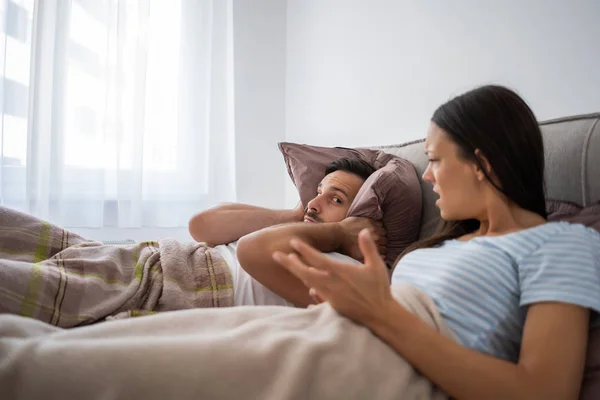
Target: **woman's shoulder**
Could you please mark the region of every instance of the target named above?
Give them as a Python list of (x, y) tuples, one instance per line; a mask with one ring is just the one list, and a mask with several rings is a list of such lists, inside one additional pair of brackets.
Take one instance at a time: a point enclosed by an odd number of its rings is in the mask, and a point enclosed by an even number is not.
[(564, 221), (558, 221), (554, 222), (549, 222), (539, 227), (546, 227), (547, 235), (550, 239), (557, 240), (570, 237), (579, 238), (588, 238), (591, 240), (600, 240), (600, 232), (594, 229), (578, 223), (572, 223)]
[(479, 236), (464, 242), (454, 240), (446, 242), (445, 245), (450, 245), (454, 243), (460, 243), (464, 245), (470, 243), (473, 251), (479, 248), (483, 251), (497, 250), (507, 254), (517, 263), (530, 257), (549, 252), (555, 253), (560, 250), (570, 254), (577, 253), (586, 249), (595, 248), (600, 254), (600, 233), (581, 224), (575, 224), (562, 222), (549, 222), (514, 232), (498, 236)]
[(443, 243), (460, 242), (464, 243), (475, 242), (500, 242), (505, 241), (534, 242), (539, 245), (547, 241), (554, 241), (570, 237), (587, 237), (600, 240), (600, 233), (593, 229), (580, 224), (576, 224), (563, 221), (547, 222), (531, 227), (500, 235), (479, 236), (467, 235), (460, 238), (446, 241)]
[(578, 238), (589, 238), (592, 240), (600, 240), (600, 233), (597, 231), (582, 224), (572, 223), (564, 221), (557, 221), (553, 222), (549, 222), (503, 235), (499, 236), (490, 236), (490, 238), (509, 239), (519, 239), (528, 238), (532, 240), (540, 242), (551, 241), (559, 241), (563, 239), (571, 237)]
[(600, 233), (594, 229), (587, 227), (582, 224), (571, 223), (564, 221), (558, 221), (556, 222), (549, 222), (529, 230), (529, 237), (538, 243), (538, 248), (536, 253), (542, 253), (550, 251), (556, 253), (562, 250), (574, 254), (583, 251), (594, 251), (600, 253)]

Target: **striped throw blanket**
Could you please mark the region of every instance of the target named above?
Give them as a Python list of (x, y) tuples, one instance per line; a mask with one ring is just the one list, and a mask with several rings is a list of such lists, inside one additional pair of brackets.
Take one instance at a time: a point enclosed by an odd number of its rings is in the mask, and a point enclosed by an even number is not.
[(231, 273), (226, 263), (218, 253), (201, 243), (182, 243), (169, 239), (126, 246), (106, 246), (98, 242), (87, 240), (64, 229), (33, 217), (5, 207), (0, 207), (0, 313), (9, 313), (29, 317), (64, 328), (90, 324), (100, 320), (147, 314), (155, 312), (207, 307), (224, 307), (233, 305), (233, 290)]

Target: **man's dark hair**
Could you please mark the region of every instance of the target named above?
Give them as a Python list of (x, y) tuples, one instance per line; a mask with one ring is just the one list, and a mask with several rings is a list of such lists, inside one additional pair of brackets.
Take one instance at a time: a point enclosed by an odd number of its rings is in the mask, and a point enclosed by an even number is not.
[(375, 168), (368, 163), (362, 160), (355, 158), (348, 157), (344, 157), (336, 160), (327, 166), (325, 173), (327, 175), (336, 171), (343, 171), (354, 174), (361, 177), (365, 180), (374, 172), (375, 172)]

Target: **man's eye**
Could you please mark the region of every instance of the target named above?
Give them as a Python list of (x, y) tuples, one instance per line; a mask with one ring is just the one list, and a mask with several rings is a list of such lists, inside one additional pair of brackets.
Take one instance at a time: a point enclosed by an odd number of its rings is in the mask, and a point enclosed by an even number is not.
[(433, 163), (439, 161), (439, 159), (428, 159), (429, 164), (430, 163)]
[(333, 199), (334, 201), (335, 202), (339, 204), (343, 204), (343, 201), (339, 198), (335, 198)]

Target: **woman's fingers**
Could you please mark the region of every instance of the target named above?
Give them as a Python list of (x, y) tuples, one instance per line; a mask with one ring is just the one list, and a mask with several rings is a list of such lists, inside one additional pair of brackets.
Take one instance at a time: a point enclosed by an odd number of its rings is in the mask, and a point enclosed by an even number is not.
[(320, 303), (324, 302), (324, 299), (320, 296), (318, 290), (314, 288), (310, 288), (309, 291), (309, 295), (314, 299), (316, 304), (320, 304)]

